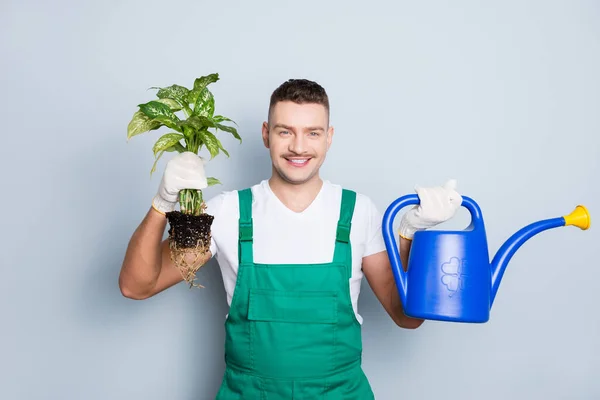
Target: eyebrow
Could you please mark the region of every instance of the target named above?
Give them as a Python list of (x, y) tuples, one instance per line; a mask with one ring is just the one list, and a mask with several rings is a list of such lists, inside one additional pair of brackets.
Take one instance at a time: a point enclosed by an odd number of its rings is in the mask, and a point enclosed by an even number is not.
[[(282, 128), (290, 130), (294, 130), (294, 128), (290, 126), (283, 124), (278, 123), (273, 126), (274, 130), (276, 128)], [(317, 126), (312, 126), (314, 127), (309, 127), (305, 128), (305, 130), (316, 131), (324, 131), (325, 129), (321, 127)]]

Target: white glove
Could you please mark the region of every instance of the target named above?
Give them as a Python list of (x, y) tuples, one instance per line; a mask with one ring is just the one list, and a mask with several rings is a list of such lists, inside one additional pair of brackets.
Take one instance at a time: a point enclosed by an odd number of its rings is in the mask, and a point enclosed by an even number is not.
[(207, 179), (204, 168), (205, 162), (201, 157), (192, 152), (183, 152), (178, 154), (168, 161), (157, 193), (153, 199), (152, 204), (153, 208), (164, 214), (175, 209), (179, 199), (179, 192), (184, 189), (195, 189), (200, 190), (208, 187)]
[(407, 211), (402, 217), (399, 230), (399, 234), (406, 239), (412, 240), (415, 232), (419, 230), (424, 230), (435, 226), (453, 217), (457, 209), (461, 206), (462, 198), (456, 190), (457, 181), (452, 179), (441, 186), (427, 188), (415, 187), (415, 190), (419, 197), (420, 204)]

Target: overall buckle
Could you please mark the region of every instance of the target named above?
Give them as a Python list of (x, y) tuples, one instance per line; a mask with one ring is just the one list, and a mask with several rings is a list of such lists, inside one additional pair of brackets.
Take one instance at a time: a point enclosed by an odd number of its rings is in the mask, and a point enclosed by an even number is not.
[(348, 243), (349, 243), (350, 239), (350, 233), (351, 223), (346, 224), (342, 223), (338, 223), (338, 225), (336, 235), (336, 240), (341, 242)]
[(252, 241), (253, 225), (252, 219), (248, 222), (244, 222), (240, 221), (239, 224), (239, 240), (242, 241)]

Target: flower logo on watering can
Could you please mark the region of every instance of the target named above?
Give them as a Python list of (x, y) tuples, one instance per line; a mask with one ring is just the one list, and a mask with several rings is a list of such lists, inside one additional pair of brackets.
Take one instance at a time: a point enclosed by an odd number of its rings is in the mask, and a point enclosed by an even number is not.
[(463, 289), (464, 285), (464, 280), (465, 274), (462, 273), (464, 261), (456, 257), (452, 257), (449, 262), (442, 263), (441, 269), (443, 274), (441, 281), (447, 288), (450, 292), (449, 296), (451, 297), (458, 291)]

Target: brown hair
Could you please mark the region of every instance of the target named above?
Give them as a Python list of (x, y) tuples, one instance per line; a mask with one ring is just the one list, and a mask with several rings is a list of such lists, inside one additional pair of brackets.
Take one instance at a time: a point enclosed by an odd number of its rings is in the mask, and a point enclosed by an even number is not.
[(328, 96), (324, 88), (316, 82), (305, 79), (289, 79), (278, 87), (271, 95), (269, 109), (269, 115), (272, 108), (277, 102), (284, 101), (291, 101), (298, 104), (311, 103), (316, 103), (324, 106), (329, 114), (329, 101)]

